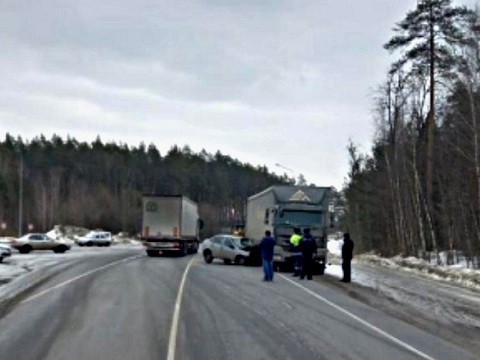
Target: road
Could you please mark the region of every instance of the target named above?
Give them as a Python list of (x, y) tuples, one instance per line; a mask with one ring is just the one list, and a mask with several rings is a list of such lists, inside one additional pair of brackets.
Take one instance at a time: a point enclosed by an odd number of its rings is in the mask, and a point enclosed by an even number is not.
[(409, 319), (401, 319), (350, 295), (347, 285), (338, 286), (328, 277), (310, 281), (299, 281), (287, 275), (277, 275), (273, 283), (261, 282), (261, 268), (226, 266), (221, 263), (205, 264), (199, 256), (180, 258), (148, 258), (138, 249), (125, 249), (77, 261), (22, 296), (0, 319), (0, 355), (2, 359), (102, 360), (117, 359), (327, 359), (476, 359), (479, 355), (433, 332), (411, 325)]

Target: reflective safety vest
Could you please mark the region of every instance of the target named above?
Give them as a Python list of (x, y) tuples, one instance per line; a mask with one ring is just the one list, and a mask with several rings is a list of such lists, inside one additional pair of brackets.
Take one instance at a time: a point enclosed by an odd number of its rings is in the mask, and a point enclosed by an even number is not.
[(302, 239), (302, 236), (297, 234), (293, 234), (290, 239), (290, 242), (293, 246), (298, 247)]

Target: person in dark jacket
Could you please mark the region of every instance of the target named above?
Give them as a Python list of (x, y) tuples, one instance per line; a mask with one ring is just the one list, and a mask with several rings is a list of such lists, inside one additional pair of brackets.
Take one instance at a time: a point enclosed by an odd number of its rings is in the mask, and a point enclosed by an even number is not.
[(313, 269), (313, 265), (314, 261), (313, 259), (317, 249), (317, 245), (314, 239), (310, 233), (310, 229), (306, 228), (308, 229), (304, 229), (304, 233), (303, 238), (299, 245), (303, 260), (303, 265), (300, 278), (303, 280), (306, 275), (308, 280), (312, 280)]
[(342, 261), (343, 277), (342, 282), (350, 282), (351, 280), (351, 262), (353, 257), (354, 243), (352, 239), (351, 238), (349, 233), (345, 233), (344, 236), (344, 240), (342, 248)]
[(260, 248), (262, 259), (264, 275), (264, 281), (273, 281), (273, 275), (274, 273), (273, 268), (273, 264), (274, 248), (276, 244), (275, 239), (271, 236), (271, 232), (267, 230), (265, 233), (265, 237), (262, 240), (259, 246)]

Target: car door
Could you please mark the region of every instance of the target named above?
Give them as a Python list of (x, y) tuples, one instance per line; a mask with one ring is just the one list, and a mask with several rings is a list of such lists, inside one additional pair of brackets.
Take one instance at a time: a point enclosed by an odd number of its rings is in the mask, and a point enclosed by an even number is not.
[(236, 256), (236, 247), (233, 239), (229, 237), (225, 237), (224, 240), (223, 245), (223, 258), (225, 259), (234, 260)]
[(46, 250), (50, 250), (56, 247), (57, 245), (56, 241), (46, 235), (42, 235), (42, 249)]
[(28, 239), (30, 244), (34, 250), (44, 250), (45, 246), (45, 242), (42, 235), (40, 234), (31, 234)]
[(214, 236), (211, 241), (211, 249), (213, 257), (218, 258), (222, 258), (223, 254), (223, 237), (221, 236)]
[(100, 233), (96, 235), (96, 241), (97, 245), (103, 245), (104, 243), (104, 235), (101, 233)]

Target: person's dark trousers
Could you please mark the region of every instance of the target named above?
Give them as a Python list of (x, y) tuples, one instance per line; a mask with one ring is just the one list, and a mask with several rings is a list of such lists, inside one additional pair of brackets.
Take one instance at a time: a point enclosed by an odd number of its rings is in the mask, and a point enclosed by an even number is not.
[(342, 281), (345, 282), (350, 282), (351, 280), (351, 261), (349, 260), (343, 260), (342, 264), (343, 274), (344, 274), (343, 277)]
[(303, 260), (303, 264), (302, 268), (301, 277), (302, 281), (306, 275), (308, 280), (312, 280), (313, 268), (313, 259), (310, 257), (304, 257)]
[(293, 256), (294, 258), (294, 276), (300, 276), (302, 272), (303, 262), (303, 258), (301, 254), (297, 254)]
[(263, 263), (264, 279), (266, 281), (273, 281), (273, 263), (274, 262), (263, 259), (262, 258)]

